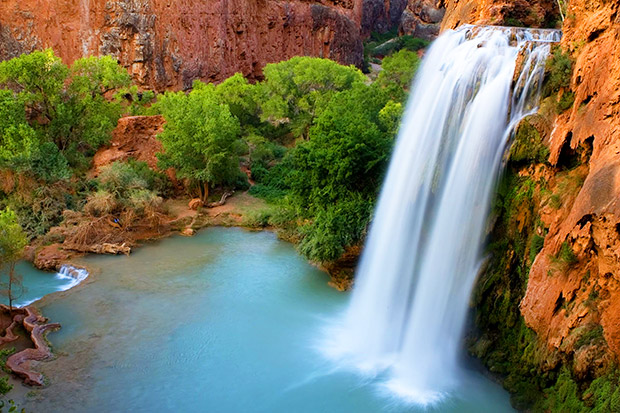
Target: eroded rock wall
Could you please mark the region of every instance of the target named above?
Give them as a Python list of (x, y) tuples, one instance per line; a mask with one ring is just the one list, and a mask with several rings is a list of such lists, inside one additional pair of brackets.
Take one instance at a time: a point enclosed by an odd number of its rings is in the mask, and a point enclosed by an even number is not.
[[(262, 67), (267, 63), (283, 60), (298, 54), (325, 57), (347, 64), (361, 65), (363, 56), (362, 33), (376, 28), (362, 26), (364, 1), (360, 0), (176, 0), (2, 0), (0, 4), (0, 59), (7, 59), (32, 50), (50, 47), (68, 63), (83, 56), (111, 54), (127, 67), (139, 83), (161, 90), (187, 88), (197, 78), (207, 81), (219, 81), (239, 71), (251, 78), (260, 77)], [(397, 14), (400, 6), (387, 8)], [(385, 16), (386, 1), (380, 0)]]
[[(602, 325), (605, 341), (615, 355), (620, 357), (620, 21), (620, 3), (613, 1), (591, 0), (571, 0), (561, 45), (576, 59), (571, 84), (576, 100), (571, 108), (556, 119), (549, 143), (551, 164), (561, 169), (579, 163), (585, 168), (583, 184), (573, 199), (566, 200), (557, 210), (545, 209), (540, 216), (549, 228), (543, 247), (532, 266), (526, 294), (521, 304), (521, 311), (528, 326), (535, 330), (551, 347), (558, 349), (572, 349), (580, 331), (590, 325)], [(558, 272), (554, 258), (567, 246), (575, 257), (574, 262), (562, 271)]]

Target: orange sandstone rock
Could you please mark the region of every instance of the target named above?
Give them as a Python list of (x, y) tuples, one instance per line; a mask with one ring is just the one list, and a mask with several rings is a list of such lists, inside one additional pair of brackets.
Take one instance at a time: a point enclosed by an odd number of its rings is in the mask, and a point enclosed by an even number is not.
[(158, 115), (156, 116), (132, 116), (119, 119), (118, 124), (112, 134), (112, 139), (108, 147), (99, 150), (95, 155), (93, 160), (95, 173), (103, 166), (107, 165), (116, 161), (122, 161), (132, 158), (137, 160), (146, 162), (151, 168), (156, 168), (157, 164), (156, 154), (162, 151), (162, 146), (160, 141), (156, 139), (156, 136), (163, 131), (163, 126), (165, 122), (163, 116)]
[(284, 60), (296, 55), (308, 55), (330, 58), (345, 64), (361, 65), (363, 56), (362, 31), (367, 33), (377, 28), (370, 12), (376, 8), (388, 27), (398, 20), (407, 0), (319, 0), (315, 1), (293, 0), (183, 0), (179, 1), (163, 0), (3, 0), (0, 4), (0, 59), (11, 58), (25, 52), (51, 47), (67, 64), (85, 55), (113, 55), (131, 72), (135, 80), (140, 84), (160, 90), (189, 88), (193, 80), (220, 81), (239, 71), (251, 78), (260, 78), (262, 68), (266, 63)]
[[(577, 328), (589, 322), (600, 323), (607, 343), (616, 356), (620, 356), (620, 116), (620, 4), (615, 2), (571, 0), (562, 43), (576, 59), (571, 88), (575, 93), (575, 103), (572, 109), (557, 118), (550, 138), (551, 164), (561, 167), (568, 164), (577, 157), (587, 165), (584, 183), (573, 202), (565, 204), (557, 212), (541, 217), (550, 226), (543, 249), (532, 266), (526, 294), (521, 304), (521, 310), (527, 324), (532, 328), (550, 345), (557, 348), (569, 346)], [(552, 259), (565, 242), (570, 245), (578, 261), (562, 272), (554, 271)], [(575, 307), (568, 316), (564, 310), (558, 308), (558, 301), (572, 300)], [(579, 360), (582, 365), (588, 357), (581, 355)]]

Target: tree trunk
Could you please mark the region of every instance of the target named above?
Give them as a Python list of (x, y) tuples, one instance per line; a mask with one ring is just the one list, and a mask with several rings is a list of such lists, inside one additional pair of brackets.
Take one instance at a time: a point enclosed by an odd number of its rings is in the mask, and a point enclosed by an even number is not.
[(13, 308), (13, 301), (12, 284), (14, 279), (15, 263), (14, 261), (9, 264), (9, 270), (8, 291), (8, 295), (9, 305), (10, 315), (12, 318)]
[(209, 186), (208, 182), (204, 182), (206, 183), (201, 183), (201, 199), (203, 202), (203, 204), (206, 204), (208, 202), (209, 190)]

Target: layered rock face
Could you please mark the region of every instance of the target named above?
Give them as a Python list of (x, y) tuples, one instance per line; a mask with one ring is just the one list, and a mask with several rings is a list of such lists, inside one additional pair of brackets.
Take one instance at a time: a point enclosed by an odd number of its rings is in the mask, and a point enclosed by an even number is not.
[[(571, 349), (580, 330), (600, 323), (605, 341), (614, 354), (620, 357), (620, 116), (620, 4), (614, 1), (594, 0), (571, 0), (561, 45), (577, 59), (570, 88), (575, 92), (575, 102), (572, 108), (557, 118), (550, 139), (550, 162), (558, 167), (582, 164), (584, 180), (576, 195), (565, 202), (557, 211), (543, 210), (541, 217), (549, 229), (543, 248), (532, 265), (526, 294), (521, 304), (521, 311), (527, 324), (552, 347), (559, 349)], [(570, 248), (575, 258), (573, 263), (560, 274), (554, 270), (554, 258), (562, 248)], [(577, 352), (576, 358), (588, 357)]]
[(556, 0), (471, 0), (467, 1), (449, 0), (439, 0), (439, 7), (445, 7), (445, 17), (441, 24), (441, 29), (452, 29), (464, 24), (497, 25), (535, 27), (552, 27), (558, 19), (558, 12)]
[(361, 65), (363, 56), (362, 33), (377, 29), (376, 25), (369, 23), (369, 10), (377, 9), (381, 14), (390, 18), (385, 25), (392, 26), (391, 12), (399, 17), (405, 4), (380, 0), (288, 0), (56, 0), (3, 0), (0, 4), (0, 59), (7, 59), (32, 50), (50, 47), (68, 63), (87, 55), (113, 55), (128, 69), (139, 83), (159, 90), (188, 88), (194, 79), (217, 82), (239, 71), (251, 78), (260, 78), (262, 68), (266, 63), (284, 60), (295, 55), (308, 55), (330, 58), (345, 64)]

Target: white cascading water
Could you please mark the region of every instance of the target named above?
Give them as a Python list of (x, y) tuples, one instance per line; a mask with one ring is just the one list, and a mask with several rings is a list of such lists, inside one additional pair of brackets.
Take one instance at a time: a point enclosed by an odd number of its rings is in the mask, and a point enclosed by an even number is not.
[(67, 281), (67, 283), (59, 288), (59, 291), (65, 291), (70, 289), (78, 285), (87, 278), (89, 274), (87, 270), (83, 268), (80, 268), (65, 264), (61, 266), (60, 271), (56, 274), (56, 278), (60, 280)]
[[(501, 167), (503, 156), (515, 126), (524, 117), (536, 111), (550, 43), (559, 41), (560, 31), (467, 26), (443, 34), (431, 47), (416, 78), (356, 277), (356, 283), (348, 310), (336, 334), (336, 344), (329, 350), (331, 356), (345, 359), (366, 372), (387, 372), (390, 388), (421, 403), (432, 402), (458, 383), (463, 330), (470, 296), (479, 268), (490, 202)], [(520, 76), (514, 80), (517, 64)]]

